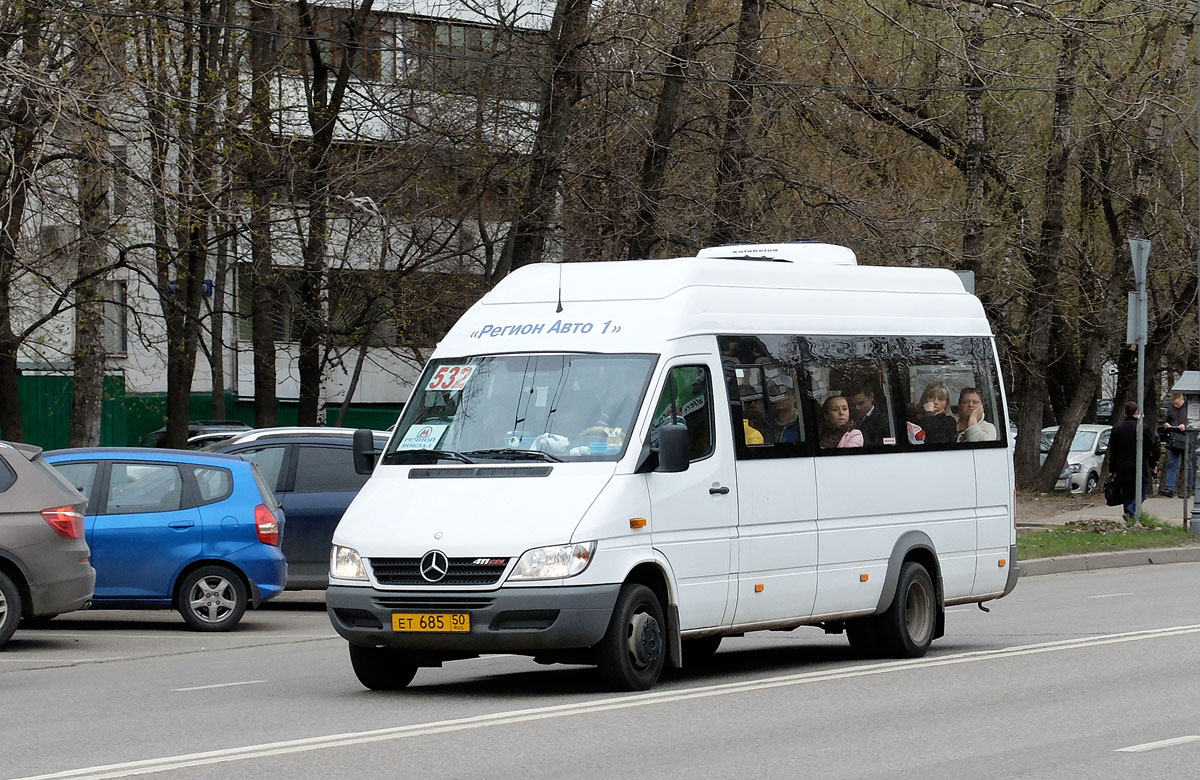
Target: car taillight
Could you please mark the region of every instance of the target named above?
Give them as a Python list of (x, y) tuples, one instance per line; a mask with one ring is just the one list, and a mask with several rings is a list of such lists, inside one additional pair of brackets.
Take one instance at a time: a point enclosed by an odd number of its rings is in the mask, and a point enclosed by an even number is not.
[(70, 540), (79, 539), (83, 536), (84, 524), (83, 515), (70, 505), (42, 510), (41, 514), (44, 519), (60, 537)]
[(255, 507), (255, 518), (257, 535), (260, 542), (274, 546), (280, 546), (280, 530), (278, 521), (271, 511), (264, 504), (260, 504)]

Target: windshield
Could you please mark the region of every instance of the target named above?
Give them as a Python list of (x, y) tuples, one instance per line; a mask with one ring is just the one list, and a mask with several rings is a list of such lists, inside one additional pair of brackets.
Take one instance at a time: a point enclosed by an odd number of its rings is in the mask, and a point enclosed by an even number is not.
[[(1070, 445), (1070, 452), (1090, 452), (1093, 448), (1097, 434), (1093, 431), (1077, 431), (1075, 436)], [(1049, 452), (1057, 431), (1048, 431), (1043, 433), (1041, 447), (1041, 451), (1045, 453)]]
[(624, 451), (656, 358), (650, 355), (538, 355), (489, 356), (431, 361), (406, 406), (382, 460), (384, 464), (436, 462), (443, 459), (464, 462), (495, 460), (618, 460)]

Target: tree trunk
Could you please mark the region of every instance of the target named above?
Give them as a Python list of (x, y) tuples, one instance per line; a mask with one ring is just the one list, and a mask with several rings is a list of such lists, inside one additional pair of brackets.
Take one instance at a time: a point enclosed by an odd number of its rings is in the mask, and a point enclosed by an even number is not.
[(272, 28), (269, 0), (251, 0), (251, 30), (250, 43), (251, 89), (250, 113), (251, 123), (250, 160), (248, 182), (251, 193), (250, 224), (251, 267), (250, 271), (254, 401), (255, 427), (273, 427), (277, 425), (276, 362), (272, 281), (273, 275), (273, 260), (271, 244), (272, 162), (272, 139), (270, 127), (271, 105), (270, 85), (273, 74), (270, 47)]
[(325, 280), (328, 225), (330, 154), (333, 147), (335, 125), (343, 107), (345, 92), (351, 76), (351, 54), (360, 44), (366, 19), (372, 8), (372, 0), (364, 0), (352, 17), (346, 36), (347, 41), (332, 83), (329, 68), (320, 49), (315, 19), (306, 0), (300, 0), (298, 7), (302, 27), (309, 39), (308, 53), (313, 68), (307, 115), (312, 134), (303, 184), (302, 198), (310, 208), (303, 258), (304, 262), (300, 291), (299, 380), (298, 425), (317, 425), (320, 421), (324, 362), (322, 352), (328, 332), (326, 325), (326, 307), (322, 298)]
[(1029, 266), (1035, 269), (1028, 316), (1032, 324), (1025, 373), (1018, 378), (1020, 414), (1017, 444), (1014, 462), (1018, 487), (1047, 492), (1053, 489), (1058, 473), (1039, 465), (1042, 419), (1047, 390), (1046, 368), (1049, 356), (1049, 328), (1037, 323), (1050, 324), (1053, 314), (1062, 250), (1062, 242), (1065, 223), (1064, 211), (1068, 168), (1072, 152), (1071, 117), (1077, 73), (1076, 62), (1080, 46), (1080, 33), (1069, 28), (1063, 32), (1059, 64), (1056, 74), (1055, 98), (1052, 125), (1051, 149), (1044, 176), (1044, 211), (1037, 256), (1030, 259)]
[(506, 240), (492, 282), (496, 281), (518, 267), (542, 261), (544, 246), (555, 210), (562, 172), (565, 166), (565, 150), (572, 108), (579, 100), (583, 83), (581, 51), (583, 47), (592, 0), (557, 0), (551, 28), (551, 58), (548, 79), (543, 88), (528, 177), (518, 214)]
[(702, 0), (686, 0), (679, 36), (670, 53), (661, 91), (657, 103), (655, 120), (649, 145), (644, 158), (637, 201), (638, 207), (634, 215), (633, 236), (628, 247), (627, 256), (630, 260), (648, 257), (659, 240), (657, 232), (658, 213), (661, 206), (662, 189), (670, 157), (670, 146), (676, 130), (676, 119), (685, 82), (685, 74), (697, 49), (696, 26)]
[(746, 188), (749, 175), (750, 141), (754, 92), (754, 85), (757, 80), (761, 41), (762, 20), (765, 4), (764, 0), (742, 0), (734, 61), (728, 94), (723, 140), (719, 151), (716, 172), (716, 196), (714, 206), (714, 226), (709, 238), (710, 245), (718, 245), (746, 239)]

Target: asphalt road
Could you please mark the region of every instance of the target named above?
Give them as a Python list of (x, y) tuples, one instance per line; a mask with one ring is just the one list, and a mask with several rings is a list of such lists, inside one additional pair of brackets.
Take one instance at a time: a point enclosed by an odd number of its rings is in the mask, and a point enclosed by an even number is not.
[(175, 778), (269, 777), (572, 778), (812, 777), (817, 778), (1179, 778), (1195, 776), (1200, 759), (1200, 562), (1032, 577), (986, 614), (974, 607), (951, 608), (946, 635), (923, 660), (874, 662), (852, 658), (844, 639), (812, 628), (726, 640), (713, 668), (673, 673), (649, 694), (607, 694), (585, 667), (541, 667), (524, 658), (496, 656), (421, 671), (408, 691), (371, 693), (356, 684), (342, 640), (335, 638), (319, 606), (286, 605), (250, 613), (234, 634), (196, 634), (171, 612), (86, 612), (61, 617), (39, 630), (21, 630), (0, 656), (0, 778), (169, 776)]

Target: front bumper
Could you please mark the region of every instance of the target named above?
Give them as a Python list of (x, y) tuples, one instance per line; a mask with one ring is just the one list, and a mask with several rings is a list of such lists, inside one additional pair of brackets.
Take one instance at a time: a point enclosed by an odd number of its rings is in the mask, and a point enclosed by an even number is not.
[[(479, 592), (404, 590), (382, 590), (370, 587), (331, 585), (326, 592), (327, 613), (336, 632), (351, 643), (451, 655), (507, 652), (530, 654), (547, 650), (590, 648), (604, 636), (621, 585), (617, 584), (590, 586), (561, 586), (510, 588)], [(469, 613), (471, 631), (459, 633), (393, 632), (391, 615), (398, 613)]]

